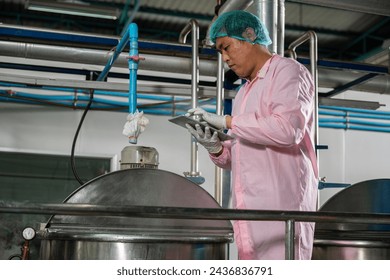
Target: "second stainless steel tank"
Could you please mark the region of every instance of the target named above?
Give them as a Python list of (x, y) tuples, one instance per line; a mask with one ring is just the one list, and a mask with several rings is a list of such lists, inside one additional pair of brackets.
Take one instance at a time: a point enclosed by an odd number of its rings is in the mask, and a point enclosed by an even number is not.
[[(390, 259), (390, 225), (370, 224), (342, 223), (318, 223), (316, 225), (313, 254), (313, 259), (330, 259), (359, 260), (381, 260)], [(365, 213), (390, 214), (390, 179), (377, 179), (358, 183), (347, 188), (339, 192), (323, 205), (319, 211), (351, 213)]]

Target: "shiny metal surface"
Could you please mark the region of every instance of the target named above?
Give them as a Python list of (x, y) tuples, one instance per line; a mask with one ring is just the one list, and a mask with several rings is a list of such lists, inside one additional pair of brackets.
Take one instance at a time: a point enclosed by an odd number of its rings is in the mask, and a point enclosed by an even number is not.
[(216, 246), (214, 243), (164, 243), (160, 242), (142, 243), (108, 242), (101, 242), (70, 240), (52, 240), (49, 242), (45, 242), (41, 249), (45, 255), (50, 256), (50, 259), (88, 260), (95, 260), (108, 259), (123, 260), (127, 259), (136, 260), (161, 260), (206, 259), (226, 259), (228, 255), (227, 245)]
[(156, 149), (152, 147), (136, 146), (126, 146), (121, 152), (121, 160), (120, 162), (121, 170), (125, 169), (136, 168), (157, 168), (159, 163), (159, 155)]
[[(390, 179), (374, 179), (376, 180), (371, 180), (360, 182), (344, 189), (328, 200), (319, 210), (323, 212), (340, 212), (365, 213), (390, 214)], [(326, 230), (351, 231), (356, 230), (362, 231), (373, 230), (383, 230), (387, 231), (390, 230), (390, 225), (366, 224), (336, 223), (321, 223), (316, 226), (317, 229)]]
[(325, 259), (328, 260), (390, 260), (390, 242), (370, 241), (348, 240), (320, 240), (316, 239), (314, 242), (313, 255), (312, 259), (315, 260)]
[[(375, 260), (390, 259), (390, 226), (385, 224), (370, 224), (348, 223), (317, 223), (316, 227), (313, 254), (312, 259), (342, 259)], [(327, 212), (362, 213), (389, 214), (390, 210), (390, 179), (378, 179), (361, 182), (351, 186), (339, 192), (323, 205), (319, 211)]]
[[(115, 216), (83, 216), (53, 215), (39, 235), (42, 240), (40, 259), (143, 259), (147, 258), (156, 259), (226, 259), (228, 255), (228, 243), (232, 241), (232, 229), (230, 221), (226, 220), (215, 221), (198, 219), (197, 220), (168, 218), (164, 219), (154, 218)], [(166, 171), (155, 169), (140, 168), (117, 171), (99, 177), (83, 185), (66, 199), (64, 203), (87, 203), (99, 205), (148, 206), (210, 208), (219, 208), (218, 204), (205, 190), (181, 176)]]

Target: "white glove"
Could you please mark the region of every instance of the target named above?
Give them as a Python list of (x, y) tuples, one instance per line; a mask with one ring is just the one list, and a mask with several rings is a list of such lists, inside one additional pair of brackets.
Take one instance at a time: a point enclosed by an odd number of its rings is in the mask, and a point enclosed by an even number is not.
[(145, 130), (146, 125), (148, 125), (149, 121), (144, 115), (143, 117), (143, 111), (139, 112), (137, 109), (135, 113), (130, 113), (127, 117), (127, 121), (124, 126), (122, 134), (128, 137), (129, 139), (129, 143), (136, 144), (138, 136)]
[(206, 126), (204, 132), (202, 129), (198, 124), (195, 125), (196, 131), (191, 125), (187, 124), (186, 125), (186, 126), (188, 130), (197, 140), (200, 144), (204, 146), (207, 151), (212, 154), (218, 154), (222, 149), (222, 145), (218, 136), (218, 133), (215, 131), (212, 136), (211, 133), (210, 128)]
[(226, 129), (226, 118), (227, 117), (207, 112), (203, 109), (198, 107), (199, 108), (194, 108), (187, 111), (186, 116), (191, 116), (193, 115), (200, 116), (202, 120), (206, 122), (212, 126), (217, 129)]

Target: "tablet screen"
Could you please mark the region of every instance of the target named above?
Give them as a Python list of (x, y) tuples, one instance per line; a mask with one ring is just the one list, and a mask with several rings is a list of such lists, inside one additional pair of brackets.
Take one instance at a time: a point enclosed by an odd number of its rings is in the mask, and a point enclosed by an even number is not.
[[(171, 122), (178, 125), (183, 127), (186, 128), (186, 126), (185, 126), (187, 123), (194, 127), (195, 129), (195, 124), (199, 124), (204, 131), (206, 125), (194, 119), (190, 117), (184, 116), (179, 116), (168, 120)], [(219, 139), (222, 141), (230, 140), (234, 138), (233, 137), (227, 134), (222, 131), (215, 129), (217, 128), (212, 127), (209, 125), (207, 125), (210, 129), (211, 133), (215, 133), (213, 132), (216, 131), (218, 132)]]

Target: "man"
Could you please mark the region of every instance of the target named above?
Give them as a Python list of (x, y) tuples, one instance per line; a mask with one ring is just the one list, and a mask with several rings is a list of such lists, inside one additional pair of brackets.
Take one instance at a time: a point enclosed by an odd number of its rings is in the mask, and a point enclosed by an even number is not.
[[(211, 26), (211, 39), (227, 64), (239, 77), (246, 80), (234, 99), (232, 115), (221, 116), (209, 113), (200, 108), (188, 110), (188, 115), (198, 115), (210, 125), (222, 129), (227, 129), (235, 139), (221, 143), (216, 132), (212, 135), (207, 127), (204, 132), (199, 126), (193, 128), (187, 124), (188, 131), (209, 151), (211, 160), (218, 166), (232, 171), (233, 198), (233, 207), (237, 209), (308, 211), (316, 211), (318, 175), (313, 139), (314, 135), (313, 111), (314, 107), (314, 85), (311, 75), (305, 67), (294, 60), (271, 54), (266, 47), (271, 43), (267, 30), (256, 16), (244, 11), (233, 11), (222, 14)], [(238, 249), (239, 259), (285, 259), (285, 223), (280, 221), (234, 221), (235, 238)], [(295, 223), (295, 259), (311, 259), (314, 230), (314, 223)]]

